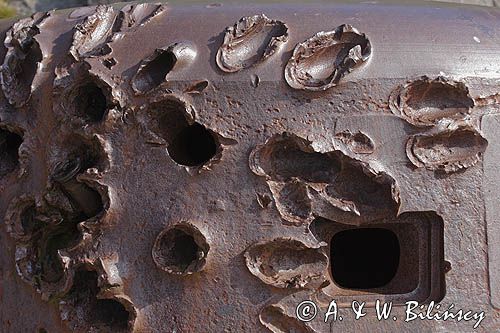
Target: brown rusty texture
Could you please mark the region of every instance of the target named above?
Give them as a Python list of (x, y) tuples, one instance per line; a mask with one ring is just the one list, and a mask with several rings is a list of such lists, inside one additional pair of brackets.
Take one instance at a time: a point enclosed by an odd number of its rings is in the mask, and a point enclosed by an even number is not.
[(331, 299), (348, 310), (353, 299), (371, 306), (378, 300), (394, 302), (394, 315), (403, 318), (405, 301), (438, 302), (487, 314), (477, 331), (500, 332), (500, 168), (500, 10), (435, 4), (402, 6), (393, 4), (227, 5), (171, 6), (151, 3), (91, 7), (42, 13), (15, 22), (1, 21), (3, 63), (1, 67), (0, 132), (0, 332), (264, 332), (391, 331), (406, 332), (429, 331), (470, 332), (471, 322), (419, 320), (378, 321), (373, 311), (360, 320), (325, 323), (321, 318), (305, 323), (295, 317), (295, 307), (303, 300), (314, 300), (324, 313)]

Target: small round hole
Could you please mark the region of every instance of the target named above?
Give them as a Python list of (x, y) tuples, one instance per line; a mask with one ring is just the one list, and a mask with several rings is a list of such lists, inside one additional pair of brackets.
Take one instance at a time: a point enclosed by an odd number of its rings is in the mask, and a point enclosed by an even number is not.
[(217, 143), (213, 134), (202, 125), (195, 123), (184, 128), (176, 135), (168, 146), (168, 150), (169, 154), (174, 161), (181, 165), (188, 166), (196, 166), (203, 165), (215, 156), (217, 152)]
[(189, 224), (179, 224), (160, 233), (155, 242), (153, 249), (153, 258), (156, 264), (162, 269), (170, 273), (179, 274), (190, 274), (201, 270), (206, 262), (206, 257), (209, 250), (209, 246), (201, 232), (193, 226)]

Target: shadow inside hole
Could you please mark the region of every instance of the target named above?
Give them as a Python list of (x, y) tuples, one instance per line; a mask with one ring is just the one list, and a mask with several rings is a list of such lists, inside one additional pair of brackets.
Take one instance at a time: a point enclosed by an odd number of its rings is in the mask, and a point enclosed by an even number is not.
[[(82, 314), (78, 318), (86, 324), (102, 329), (107, 332), (121, 331), (127, 328), (129, 324), (130, 314), (120, 302), (112, 299), (98, 299), (97, 296), (99, 292), (98, 280), (98, 276), (97, 272), (91, 270), (81, 269), (74, 274), (73, 285), (67, 296), (67, 303), (73, 306), (76, 312)], [(85, 318), (81, 317), (83, 314)]]
[(20, 217), (21, 223), (22, 228), (25, 235), (30, 235), (36, 232), (41, 229), (44, 225), (45, 224), (37, 219), (36, 218), (36, 210), (35, 203), (33, 203), (33, 204), (25, 208), (22, 212)]
[(60, 281), (63, 277), (64, 273), (64, 268), (59, 259), (59, 250), (70, 248), (78, 244), (81, 237), (78, 228), (78, 221), (68, 220), (64, 220), (63, 222), (56, 226), (45, 228), (36, 234), (33, 240), (33, 242), (40, 254), (40, 266), (41, 270), (40, 275), (41, 279), (46, 282), (53, 283)]
[(213, 134), (202, 125), (196, 123), (186, 127), (179, 131), (179, 132), (168, 145), (168, 152), (172, 159), (179, 164), (186, 166), (198, 166), (206, 163), (216, 155), (217, 149), (217, 143)]
[(29, 49), (25, 59), (21, 62), (21, 76), (22, 74), (21, 80), (27, 84), (25, 85), (31, 86), (37, 71), (38, 65), (42, 60), (43, 58), (39, 43), (32, 39), (30, 43)]
[(376, 228), (363, 228), (346, 230), (336, 233), (331, 240), (330, 255), (332, 276), (335, 283), (344, 288), (355, 289), (366, 289), (379, 288), (385, 286), (395, 277), (400, 261), (400, 246), (398, 238), (395, 233), (388, 229)]
[(109, 299), (98, 299), (95, 305), (93, 313), (93, 321), (113, 328), (114, 329), (120, 329), (122, 330), (127, 328), (130, 315), (126, 308), (122, 304), (115, 300)]
[(194, 262), (198, 259), (198, 252), (201, 250), (193, 237), (181, 230), (173, 229), (165, 235), (161, 243), (160, 255), (164, 266), (180, 271), (184, 271)]
[(104, 204), (101, 196), (99, 192), (86, 184), (78, 181), (75, 177), (63, 183), (58, 183), (58, 185), (61, 190), (70, 201), (74, 211), (81, 215), (81, 221), (86, 220), (94, 217), (101, 213), (104, 209)]
[(22, 143), (22, 137), (12, 132), (0, 128), (0, 177), (5, 176), (13, 171), (18, 167), (19, 163), (19, 148)]
[(72, 145), (73, 149), (67, 154), (66, 158), (57, 163), (51, 176), (51, 178), (62, 192), (66, 195), (75, 211), (83, 215), (83, 220), (88, 219), (98, 215), (104, 208), (103, 200), (99, 192), (94, 188), (83, 182), (77, 180), (77, 176), (90, 168), (96, 168), (101, 171), (106, 165), (105, 155), (98, 141), (85, 141), (81, 138), (75, 137), (70, 137), (65, 140), (67, 145)]
[(104, 117), (108, 108), (108, 104), (106, 96), (103, 91), (96, 83), (92, 82), (88, 82), (79, 88), (79, 93), (76, 97), (74, 101), (76, 107), (78, 111), (79, 116), (83, 117), (87, 119), (92, 122), (97, 122), (102, 121)]
[(172, 52), (162, 50), (160, 54), (156, 56), (153, 60), (146, 64), (144, 67), (140, 68), (136, 76), (133, 81), (133, 85), (136, 90), (140, 92), (145, 92), (154, 88), (160, 85), (165, 79), (167, 75), (173, 68), (177, 60), (175, 56)]

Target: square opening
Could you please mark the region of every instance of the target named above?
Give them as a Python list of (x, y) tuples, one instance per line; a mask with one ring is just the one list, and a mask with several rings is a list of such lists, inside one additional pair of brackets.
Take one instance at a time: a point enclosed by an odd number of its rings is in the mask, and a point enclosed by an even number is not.
[(388, 284), (396, 275), (400, 261), (400, 244), (397, 235), (392, 231), (388, 229), (378, 228), (360, 228), (340, 231), (334, 235), (331, 242), (330, 255), (330, 264), (332, 277), (335, 283), (343, 288), (356, 289), (366, 289), (379, 288)]
[(434, 212), (406, 212), (397, 217), (377, 220), (359, 225), (351, 225), (317, 217), (309, 228), (318, 240), (328, 243), (330, 285), (323, 290), (327, 295), (347, 304), (354, 298), (359, 301), (374, 302), (383, 295), (384, 300), (402, 304), (409, 300), (413, 300), (423, 303), (433, 300), (439, 302), (445, 295), (443, 219)]

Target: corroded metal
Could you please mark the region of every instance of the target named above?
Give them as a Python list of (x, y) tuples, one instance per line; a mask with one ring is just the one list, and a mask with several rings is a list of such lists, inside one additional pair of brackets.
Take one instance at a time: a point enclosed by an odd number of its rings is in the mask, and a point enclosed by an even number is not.
[[(423, 331), (471, 331), (471, 321), (404, 320), (406, 302), (453, 304), (456, 309), (484, 311), (478, 331), (495, 332), (500, 324), (500, 221), (498, 217), (500, 93), (500, 11), (492, 9), (435, 4), (403, 6), (392, 4), (169, 5), (152, 3), (89, 7), (36, 14), (27, 19), (0, 22), (4, 45), (1, 49), (0, 155), (0, 332), (96, 332), (232, 332)], [(323, 315), (333, 299), (346, 316), (342, 322), (300, 321), (295, 308), (304, 300), (313, 301)], [(378, 321), (373, 306), (380, 300), (392, 303), (394, 319)], [(357, 321), (347, 315), (353, 301), (365, 302), (368, 314)]]

